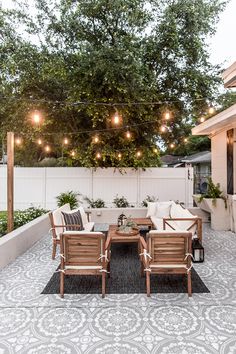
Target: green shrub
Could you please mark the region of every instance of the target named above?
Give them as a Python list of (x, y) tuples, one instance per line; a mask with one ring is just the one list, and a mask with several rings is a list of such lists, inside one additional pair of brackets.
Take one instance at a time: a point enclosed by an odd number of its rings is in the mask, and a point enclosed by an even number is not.
[(142, 201), (141, 206), (146, 207), (149, 205), (146, 203), (150, 202), (154, 202), (158, 201), (158, 198), (154, 196), (151, 196), (147, 195), (147, 197)]
[[(15, 211), (14, 216), (14, 229), (16, 229), (21, 226), (27, 223), (44, 214), (48, 212), (48, 211), (42, 208), (38, 207), (34, 207), (32, 206), (27, 209), (23, 210), (19, 210)], [(7, 214), (4, 215), (0, 217), (0, 236), (6, 235), (7, 231)]]
[(81, 201), (78, 200), (78, 196), (82, 195), (81, 194), (77, 192), (71, 191), (66, 191), (68, 192), (63, 192), (61, 193), (56, 197), (57, 201), (57, 206), (59, 207), (63, 206), (63, 205), (68, 203), (70, 204), (70, 208), (73, 209), (77, 208), (79, 204), (79, 201), (81, 204)]
[(213, 205), (216, 206), (216, 199), (219, 198), (223, 199), (225, 204), (225, 208), (227, 208), (227, 200), (225, 196), (224, 197), (223, 192), (220, 188), (220, 183), (214, 184), (211, 177), (208, 177), (208, 181), (207, 192), (201, 195), (199, 199), (200, 203), (204, 198), (208, 198), (213, 199), (212, 202)]
[(87, 197), (85, 197), (84, 200), (88, 202), (90, 208), (105, 208), (106, 206), (105, 207), (105, 202), (100, 198), (99, 198), (95, 200), (91, 198), (91, 199)]
[(113, 201), (113, 204), (118, 208), (120, 208), (129, 207), (130, 205), (128, 201), (124, 196), (120, 197), (119, 198), (117, 194)]

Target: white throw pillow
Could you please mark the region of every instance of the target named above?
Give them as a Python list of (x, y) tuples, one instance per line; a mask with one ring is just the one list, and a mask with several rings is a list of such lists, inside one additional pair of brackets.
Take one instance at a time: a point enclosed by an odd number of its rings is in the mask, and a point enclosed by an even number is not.
[(155, 216), (158, 218), (169, 218), (170, 216), (170, 208), (173, 202), (171, 201), (167, 201), (169, 202), (157, 202), (156, 212)]
[(80, 212), (82, 220), (83, 226), (87, 224), (88, 222), (87, 214), (85, 212), (83, 207), (82, 206), (77, 209), (80, 211)]
[(157, 204), (157, 202), (147, 202), (147, 213), (146, 217), (148, 217), (155, 216)]

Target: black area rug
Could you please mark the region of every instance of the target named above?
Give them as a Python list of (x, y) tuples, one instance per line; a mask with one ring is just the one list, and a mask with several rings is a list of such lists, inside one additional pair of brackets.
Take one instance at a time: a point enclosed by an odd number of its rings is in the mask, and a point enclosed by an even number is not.
[[(111, 250), (111, 269), (110, 278), (107, 277), (106, 286), (106, 294), (141, 293), (146, 293), (145, 278), (140, 276), (140, 263), (137, 248), (137, 244), (113, 244)], [(101, 277), (97, 276), (86, 276), (74, 275), (74, 276), (65, 276), (65, 293), (70, 294), (101, 294)], [(180, 275), (151, 275), (151, 293), (187, 293), (187, 281), (186, 276)], [(208, 293), (210, 292), (199, 276), (196, 271), (192, 267), (192, 289), (193, 293)], [(53, 275), (42, 292), (42, 294), (55, 294), (59, 293), (59, 272), (53, 274)]]

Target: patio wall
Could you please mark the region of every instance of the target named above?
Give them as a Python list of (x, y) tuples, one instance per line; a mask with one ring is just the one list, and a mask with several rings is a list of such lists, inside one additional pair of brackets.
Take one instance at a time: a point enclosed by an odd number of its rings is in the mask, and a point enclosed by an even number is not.
[(0, 238), (0, 269), (4, 267), (13, 261), (19, 256), (21, 255), (34, 245), (38, 241), (49, 232), (50, 224), (48, 214), (45, 214), (22, 226), (8, 234)]
[[(40, 206), (48, 209), (52, 209), (56, 207), (56, 197), (59, 193), (70, 190), (77, 191), (93, 199), (102, 198), (108, 207), (112, 206), (112, 202), (115, 196), (125, 196), (132, 205), (136, 206), (140, 206), (142, 201), (149, 195), (153, 195), (159, 198), (160, 201), (171, 200), (178, 200), (184, 203), (186, 207), (192, 207), (193, 181), (193, 169), (188, 167), (184, 168), (148, 168), (144, 171), (140, 169), (136, 171), (131, 168), (127, 168), (122, 174), (116, 169), (112, 168), (101, 169), (71, 168), (58, 168), (54, 167), (40, 168), (31, 168), (15, 167), (14, 172), (14, 187), (15, 191), (14, 198), (15, 209), (23, 209), (29, 207), (31, 203), (36, 206)], [(6, 210), (7, 187), (7, 169), (3, 165), (0, 169), (0, 210)]]

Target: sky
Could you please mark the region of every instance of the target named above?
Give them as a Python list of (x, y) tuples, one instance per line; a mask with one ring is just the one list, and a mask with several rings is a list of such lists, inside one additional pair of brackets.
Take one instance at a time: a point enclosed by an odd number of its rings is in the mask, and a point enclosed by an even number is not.
[[(214, 64), (220, 64), (222, 68), (226, 68), (233, 63), (236, 59), (236, 44), (235, 35), (236, 31), (235, 27), (236, 21), (236, 0), (230, 0), (224, 11), (220, 14), (220, 19), (217, 25), (217, 32), (213, 37), (208, 40), (209, 45), (210, 61)], [(7, 7), (12, 6), (12, 0), (0, 0), (0, 3), (2, 3), (3, 7)]]
[(235, 24), (236, 26), (236, 0), (231, 0), (229, 4), (226, 6), (225, 11), (221, 13), (219, 22), (217, 26), (217, 31), (214, 37), (209, 40), (210, 48), (209, 50), (210, 54), (211, 62), (214, 64), (222, 64), (222, 67), (227, 67), (233, 63), (236, 59), (236, 41), (235, 37), (236, 31)]

